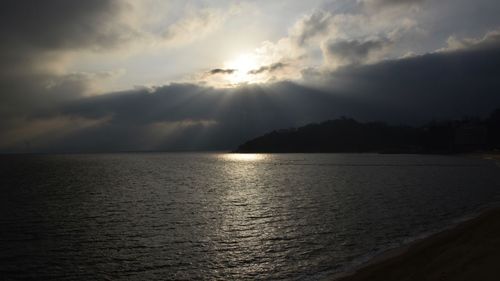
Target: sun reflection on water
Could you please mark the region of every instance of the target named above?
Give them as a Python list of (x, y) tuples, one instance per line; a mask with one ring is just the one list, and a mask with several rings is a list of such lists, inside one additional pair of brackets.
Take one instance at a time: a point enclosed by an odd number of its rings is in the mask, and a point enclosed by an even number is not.
[(264, 160), (269, 156), (265, 154), (241, 153), (228, 153), (221, 156), (226, 160), (234, 161), (247, 162), (254, 162)]

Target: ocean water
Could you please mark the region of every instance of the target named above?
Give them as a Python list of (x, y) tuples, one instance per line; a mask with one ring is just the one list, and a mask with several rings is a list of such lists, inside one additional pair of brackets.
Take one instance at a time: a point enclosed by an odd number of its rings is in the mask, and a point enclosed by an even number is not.
[(230, 280), (316, 280), (328, 278), (387, 248), (396, 246), (414, 237), (442, 228), (456, 220), (500, 199), (500, 168), (490, 161), (450, 156), (349, 154), (281, 154), (246, 155), (216, 153), (133, 153), (127, 154), (69, 155), (22, 155), (0, 156), (0, 280), (7, 280)]

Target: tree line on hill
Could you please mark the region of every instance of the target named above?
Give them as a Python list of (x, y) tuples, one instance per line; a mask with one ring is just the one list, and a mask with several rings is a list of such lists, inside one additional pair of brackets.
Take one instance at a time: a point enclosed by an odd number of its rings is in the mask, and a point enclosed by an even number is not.
[(500, 150), (500, 108), (491, 113), (489, 117), (483, 119), (475, 117), (469, 117), (458, 120), (438, 121), (432, 121), (423, 126), (416, 127), (408, 126), (396, 126), (381, 122), (371, 122), (363, 123), (350, 118), (342, 117), (338, 119), (312, 124), (297, 128), (276, 130), (246, 142), (238, 147), (234, 152), (245, 153), (255, 153), (259, 152), (276, 153), (358, 152), (399, 153), (441, 153), (446, 154), (496, 150)]

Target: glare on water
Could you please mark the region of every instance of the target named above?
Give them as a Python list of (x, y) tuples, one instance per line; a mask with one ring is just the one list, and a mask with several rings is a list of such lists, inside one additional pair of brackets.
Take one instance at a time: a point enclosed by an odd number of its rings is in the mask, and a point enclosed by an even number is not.
[(4, 242), (0, 250), (0, 275), (8, 280), (27, 279), (84, 280), (154, 280), (177, 279), (253, 280), (261, 278), (288, 280), (320, 279), (367, 255), (444, 225), (451, 220), (497, 198), (500, 184), (498, 169), (492, 162), (454, 157), (405, 155), (329, 154), (243, 154), (209, 153), (134, 153), (126, 154), (14, 156), (0, 156), (0, 184), (3, 194), (0, 198), (0, 230), (0, 241)]

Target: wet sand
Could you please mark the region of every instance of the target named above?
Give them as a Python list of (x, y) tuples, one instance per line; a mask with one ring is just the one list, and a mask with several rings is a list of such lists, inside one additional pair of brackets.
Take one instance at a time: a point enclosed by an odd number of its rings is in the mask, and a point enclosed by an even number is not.
[(368, 265), (349, 276), (337, 279), (343, 281), (353, 281), (366, 280), (375, 281), (382, 280), (387, 281), (422, 280), (473, 280), (477, 281), (488, 280), (500, 280), (500, 209), (488, 210), (478, 217), (443, 232), (439, 233), (400, 249), (388, 253), (378, 261)]

